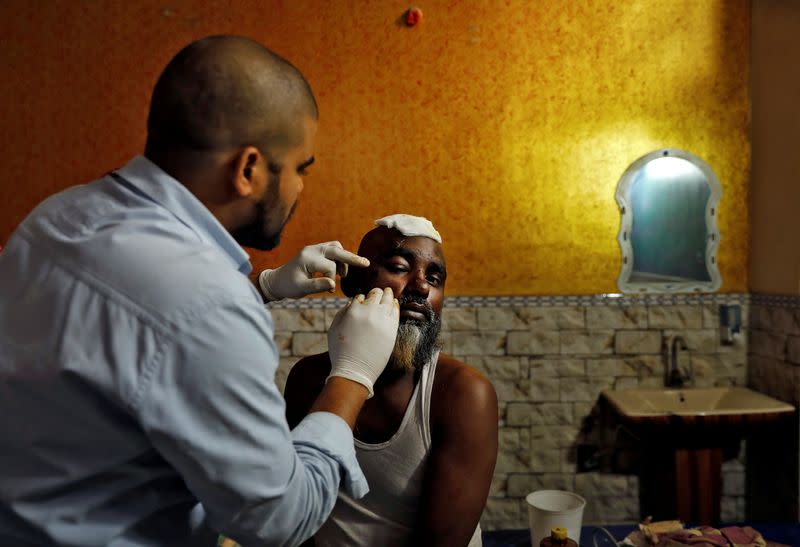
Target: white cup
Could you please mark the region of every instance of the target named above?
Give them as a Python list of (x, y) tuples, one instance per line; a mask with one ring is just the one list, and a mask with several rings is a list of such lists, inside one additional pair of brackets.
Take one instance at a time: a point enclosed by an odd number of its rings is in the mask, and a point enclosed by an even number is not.
[(571, 492), (555, 490), (541, 490), (530, 493), (526, 496), (532, 547), (538, 547), (542, 539), (550, 536), (551, 528), (556, 527), (566, 528), (569, 538), (579, 544), (583, 513), (586, 502), (584, 498)]

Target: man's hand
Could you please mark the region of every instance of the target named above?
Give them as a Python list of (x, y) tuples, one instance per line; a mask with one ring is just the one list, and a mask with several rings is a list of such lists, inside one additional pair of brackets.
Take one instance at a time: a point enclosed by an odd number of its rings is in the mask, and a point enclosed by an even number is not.
[(329, 377), (338, 376), (352, 380), (365, 386), (369, 392), (369, 397), (373, 396), (373, 385), (385, 368), (394, 347), (399, 323), (399, 304), (390, 288), (383, 289), (375, 288), (370, 291), (366, 298), (359, 294), (337, 313), (328, 332), (328, 343), (331, 366), (331, 372)]
[(307, 295), (327, 291), (332, 292), (336, 286), (335, 278), (337, 273), (343, 277), (347, 275), (348, 265), (359, 267), (365, 267), (369, 265), (368, 260), (344, 249), (339, 241), (333, 241), (304, 247), (298, 255), (288, 263), (273, 270), (268, 269), (261, 272), (258, 279), (258, 284), (264, 296), (267, 301), (274, 301), (286, 298), (300, 298)]

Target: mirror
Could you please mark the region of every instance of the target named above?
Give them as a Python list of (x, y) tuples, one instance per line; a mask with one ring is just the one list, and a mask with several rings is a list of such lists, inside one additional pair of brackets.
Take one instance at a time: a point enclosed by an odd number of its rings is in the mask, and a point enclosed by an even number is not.
[(618, 281), (619, 289), (625, 293), (660, 292), (710, 292), (719, 289), (721, 281), (716, 261), (716, 253), (720, 237), (716, 221), (718, 204), (721, 197), (721, 187), (712, 169), (700, 158), (688, 152), (675, 149), (660, 149), (638, 159), (625, 171), (617, 187), (616, 198), (621, 211), (621, 227), (618, 238), (622, 253), (622, 266)]

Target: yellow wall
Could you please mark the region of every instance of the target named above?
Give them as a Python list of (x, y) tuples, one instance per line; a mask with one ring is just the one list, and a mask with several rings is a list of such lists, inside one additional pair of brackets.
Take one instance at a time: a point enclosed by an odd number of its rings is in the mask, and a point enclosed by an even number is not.
[(398, 21), (408, 2), (376, 1), (250, 0), (158, 1), (68, 0), (39, 2), (8, 0), (0, 3), (0, 120), (0, 151), (5, 161), (0, 189), (0, 243), (39, 199), (61, 188), (99, 176), (141, 150), (150, 89), (163, 65), (186, 42), (211, 33), (239, 33), (254, 37), (291, 59), (307, 76), (317, 94), (321, 112), (316, 164), (279, 252), (253, 257), (257, 266), (284, 261), (306, 243), (336, 238), (353, 248), (374, 218), (399, 211), (429, 216), (442, 232), (451, 275), (447, 294), (583, 294), (615, 291), (620, 255), (616, 240), (619, 220), (613, 194), (620, 175), (633, 160), (655, 148), (668, 146), (690, 150), (710, 163), (722, 181), (720, 267), (724, 291), (747, 291), (747, 235), (749, 2), (745, 0), (587, 0), (431, 1), (419, 4), (426, 16), (419, 27), (407, 30)]
[(800, 216), (797, 211), (800, 200), (800, 156), (796, 150), (800, 141), (800, 75), (797, 55), (800, 50), (800, 9), (795, 1), (753, 2), (752, 33), (752, 121), (751, 232), (750, 288), (753, 292), (783, 294), (800, 294)]

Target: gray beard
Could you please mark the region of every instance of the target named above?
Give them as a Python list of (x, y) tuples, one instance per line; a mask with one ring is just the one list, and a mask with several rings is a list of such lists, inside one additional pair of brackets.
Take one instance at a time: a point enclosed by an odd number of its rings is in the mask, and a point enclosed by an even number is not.
[(433, 320), (424, 322), (410, 320), (400, 323), (395, 345), (388, 363), (388, 368), (409, 371), (420, 371), (426, 363), (430, 361), (433, 355), (441, 346), (440, 336), (441, 320), (436, 316)]

